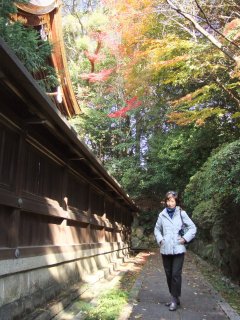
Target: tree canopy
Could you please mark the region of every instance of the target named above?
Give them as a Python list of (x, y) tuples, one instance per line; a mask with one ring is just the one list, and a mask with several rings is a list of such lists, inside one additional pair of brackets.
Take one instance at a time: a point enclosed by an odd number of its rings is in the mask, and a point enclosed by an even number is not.
[(238, 62), (239, 50), (239, 6), (236, 1), (221, 2), (217, 1), (159, 1), (139, 0), (116, 1), (106, 0), (93, 6), (75, 9), (65, 16), (64, 23), (66, 42), (70, 64), (77, 94), (84, 110), (84, 116), (70, 120), (81, 128), (79, 132), (100, 158), (111, 173), (126, 187), (128, 192), (135, 197), (142, 197), (142, 192), (159, 196), (172, 185), (183, 192), (186, 185), (191, 177), (207, 159), (213, 150), (223, 143), (239, 138), (239, 66)]

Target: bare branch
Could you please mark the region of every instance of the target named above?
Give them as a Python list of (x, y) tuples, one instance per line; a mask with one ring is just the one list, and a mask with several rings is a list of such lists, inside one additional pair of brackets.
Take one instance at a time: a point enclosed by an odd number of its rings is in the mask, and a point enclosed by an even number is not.
[(203, 15), (205, 20), (209, 27), (222, 37), (231, 44), (235, 46), (238, 49), (240, 49), (238, 45), (233, 41), (229, 39), (223, 34), (220, 31), (213, 27), (206, 15), (202, 8), (199, 4), (197, 0), (195, 0), (196, 4), (200, 11)]
[[(183, 24), (181, 23), (172, 16), (167, 15), (167, 14), (162, 11), (161, 10), (161, 14), (165, 16), (165, 17), (171, 21), (172, 21), (176, 24), (182, 29), (188, 33), (188, 35), (189, 33), (191, 37), (193, 37), (196, 42), (197, 40), (196, 35), (194, 31), (193, 31), (189, 28), (188, 28)], [(166, 23), (167, 25), (167, 22)]]
[(81, 29), (81, 34), (83, 37), (84, 33), (84, 25), (82, 23), (80, 15), (78, 12), (75, 12), (75, 14), (73, 14), (77, 19), (80, 25)]
[(231, 50), (227, 48), (217, 39), (203, 28), (191, 15), (187, 13), (182, 11), (180, 8), (176, 7), (172, 1), (170, 0), (166, 0), (167, 2), (170, 6), (173, 9), (192, 23), (196, 29), (197, 30), (205, 37), (215, 46), (218, 48), (227, 56), (233, 61), (234, 61), (237, 66), (239, 63), (240, 58), (234, 55), (234, 54)]

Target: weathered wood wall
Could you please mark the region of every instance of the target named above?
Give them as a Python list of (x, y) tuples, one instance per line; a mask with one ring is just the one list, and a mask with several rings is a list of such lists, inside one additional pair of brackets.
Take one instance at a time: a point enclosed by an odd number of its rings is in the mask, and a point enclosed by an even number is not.
[[(125, 229), (131, 225), (132, 216), (128, 211), (127, 207), (120, 205), (108, 196), (87, 177), (85, 172), (81, 172), (81, 159), (72, 160), (67, 163), (58, 155), (40, 145), (38, 141), (34, 141), (29, 137), (24, 137), (21, 133), (6, 125), (6, 118), (4, 124), (0, 122), (0, 183), (1, 223), (5, 226), (4, 232), (0, 234), (0, 248), (5, 251), (4, 257), (12, 258), (14, 255), (11, 249), (7, 250), (6, 248), (25, 247), (20, 256), (26, 256), (29, 250), (33, 253), (33, 245), (37, 255), (38, 250), (36, 246), (40, 246), (42, 251), (44, 246), (75, 245), (87, 243), (121, 241), (126, 239), (127, 233)], [(52, 151), (55, 145), (49, 146)], [(79, 166), (74, 162), (80, 162)]]
[(133, 219), (133, 211), (137, 209), (114, 179), (112, 179), (93, 155), (79, 139), (66, 122), (54, 108), (19, 62), (6, 48), (0, 40), (0, 58), (3, 63), (0, 68), (0, 221), (2, 228), (0, 235), (0, 319), (20, 319), (23, 314), (58, 294), (63, 289), (81, 280), (86, 280), (88, 276), (106, 268), (115, 260), (128, 254), (131, 224)]

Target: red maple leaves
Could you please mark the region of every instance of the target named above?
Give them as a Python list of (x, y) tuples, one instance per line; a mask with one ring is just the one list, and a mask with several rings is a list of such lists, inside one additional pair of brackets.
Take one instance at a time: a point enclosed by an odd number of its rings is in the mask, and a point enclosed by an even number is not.
[(102, 70), (98, 73), (85, 73), (81, 74), (81, 77), (85, 80), (87, 80), (92, 83), (97, 82), (106, 81), (114, 70), (114, 68), (110, 69), (104, 69)]
[(98, 31), (91, 34), (92, 38), (97, 42), (97, 45), (93, 53), (91, 53), (87, 50), (84, 51), (85, 56), (87, 57), (90, 63), (91, 67), (91, 69), (89, 73), (85, 73), (81, 74), (81, 78), (88, 81), (92, 83), (97, 82), (102, 82), (107, 80), (114, 70), (114, 68), (108, 69), (104, 69), (97, 73), (95, 71), (96, 62), (102, 61), (101, 60), (105, 57), (99, 53), (101, 48), (102, 48), (104, 38), (106, 37), (106, 33), (99, 31)]
[[(114, 48), (113, 44), (118, 47), (117, 38), (112, 35), (99, 31), (92, 33), (92, 38), (98, 43), (93, 53), (91, 53), (87, 50), (84, 51), (85, 56), (87, 57), (91, 65), (91, 69), (89, 73), (85, 73), (81, 74), (81, 78), (88, 81), (90, 83), (98, 82), (102, 82), (106, 81), (116, 68), (107, 69), (103, 69), (97, 73), (95, 71), (96, 62), (101, 61), (103, 57), (99, 53), (102, 46), (104, 40), (111, 43)], [(131, 110), (137, 108), (143, 104), (138, 99), (135, 95), (134, 97), (126, 101), (126, 106), (119, 110), (108, 114), (108, 117), (113, 118), (126, 117), (126, 113)]]
[(126, 113), (131, 110), (137, 108), (142, 105), (142, 102), (138, 100), (139, 99), (135, 96), (129, 100), (126, 101), (126, 106), (123, 108), (115, 112), (108, 114), (108, 117), (113, 118), (126, 117)]
[(85, 50), (84, 53), (87, 58), (88, 58), (91, 63), (95, 63), (95, 62), (100, 60), (99, 54), (97, 53), (98, 54), (94, 53), (90, 53), (89, 51)]

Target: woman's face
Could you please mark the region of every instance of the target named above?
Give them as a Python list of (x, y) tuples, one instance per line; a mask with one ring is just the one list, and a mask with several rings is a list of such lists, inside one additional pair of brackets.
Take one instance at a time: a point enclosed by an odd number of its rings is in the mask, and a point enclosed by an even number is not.
[(167, 207), (171, 208), (175, 208), (176, 206), (176, 202), (175, 198), (170, 196), (167, 200), (166, 202), (167, 206)]

